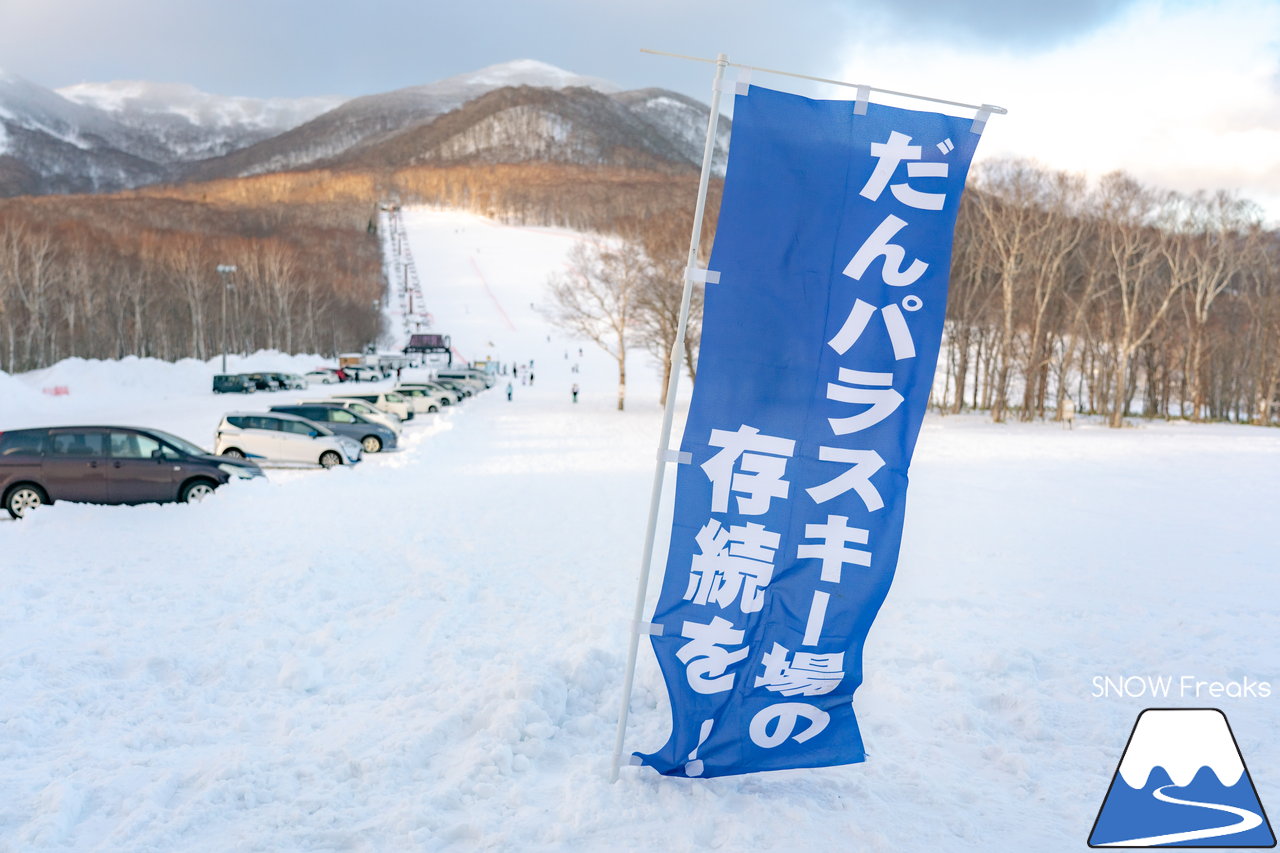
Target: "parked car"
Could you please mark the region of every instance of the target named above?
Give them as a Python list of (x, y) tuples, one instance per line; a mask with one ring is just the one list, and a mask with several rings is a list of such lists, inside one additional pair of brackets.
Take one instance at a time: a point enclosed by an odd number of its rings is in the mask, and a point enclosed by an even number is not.
[(351, 377), (357, 381), (380, 381), (387, 378), (387, 374), (377, 367), (366, 365), (354, 365), (343, 368)]
[(236, 458), (251, 458), (263, 461), (318, 464), (326, 468), (342, 464), (354, 464), (360, 461), (362, 449), (358, 441), (336, 434), (324, 426), (290, 414), (233, 412), (224, 416), (217, 429), (214, 450), (221, 455)]
[(412, 405), (401, 395), (393, 391), (383, 391), (364, 394), (356, 393), (334, 395), (334, 399), (354, 399), (363, 401), (379, 409), (397, 415), (403, 422), (413, 419), (414, 411)]
[(434, 395), (439, 399), (442, 406), (454, 405), (459, 402), (462, 396), (458, 391), (433, 382), (405, 382), (397, 385), (393, 390), (404, 395), (406, 389), (419, 389)]
[(242, 374), (248, 381), (254, 384), (256, 390), (265, 391), (274, 391), (279, 390), (284, 386), (275, 378), (274, 374), (263, 372), (250, 373)]
[(336, 369), (330, 368), (316, 368), (304, 374), (304, 378), (310, 383), (329, 384), (335, 384), (340, 381)]
[(216, 393), (253, 393), (256, 389), (256, 383), (241, 374), (220, 374), (213, 377), (212, 390)]
[(425, 389), (397, 387), (394, 392), (405, 399), (412, 408), (415, 414), (432, 413), (438, 412), (441, 407), (445, 404), (434, 394)]
[(454, 379), (443, 379), (438, 377), (433, 381), (437, 384), (447, 389), (452, 391), (461, 398), (474, 396), (479, 390), (483, 390), (482, 386), (477, 384)]
[(290, 405), (273, 406), (270, 411), (295, 415), (326, 427), (335, 433), (357, 440), (365, 453), (375, 453), (396, 448), (398, 438), (396, 431), (365, 416), (349, 410), (336, 403), (310, 402)]
[(473, 380), (479, 382), (486, 388), (492, 387), (494, 383), (494, 376), (488, 372), (469, 368), (447, 368), (437, 372), (436, 379), (452, 379)]
[(448, 378), (441, 378), (437, 377), (433, 381), (453, 389), (466, 396), (473, 396), (485, 390), (484, 384), (478, 380), (470, 379)]
[(292, 373), (283, 373), (277, 372), (271, 374), (284, 389), (289, 390), (304, 390), (308, 387), (308, 383), (302, 376)]
[(299, 404), (303, 405), (315, 402), (329, 403), (337, 405), (390, 428), (398, 435), (402, 432), (403, 426), (401, 419), (395, 415), (377, 408), (362, 399), (355, 399), (340, 397), (332, 397), (326, 400), (318, 401), (299, 400)]
[(39, 506), (59, 501), (116, 504), (199, 501), (230, 480), (263, 476), (260, 467), (251, 461), (219, 458), (186, 440), (163, 431), (145, 428), (108, 426), (70, 426), (11, 430), (0, 433), (0, 501), (13, 518), (21, 518)]

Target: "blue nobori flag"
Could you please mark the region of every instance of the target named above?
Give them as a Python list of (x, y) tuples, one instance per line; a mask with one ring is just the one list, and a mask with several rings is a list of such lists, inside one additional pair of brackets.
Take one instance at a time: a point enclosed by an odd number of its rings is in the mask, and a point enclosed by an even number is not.
[(732, 146), (711, 267), (720, 281), (707, 286), (698, 378), (681, 447), (693, 460), (679, 466), (670, 550), (654, 621), (662, 630), (651, 639), (670, 693), (673, 733), (661, 750), (638, 758), (665, 775), (705, 776), (861, 762), (866, 757), (850, 700), (861, 682), (863, 641), (892, 581), (901, 539), (909, 463), (929, 396), (943, 326), (953, 229), (964, 181), (979, 136), (975, 120), (869, 104), (861, 115), (855, 102), (813, 100), (754, 87), (736, 98)]

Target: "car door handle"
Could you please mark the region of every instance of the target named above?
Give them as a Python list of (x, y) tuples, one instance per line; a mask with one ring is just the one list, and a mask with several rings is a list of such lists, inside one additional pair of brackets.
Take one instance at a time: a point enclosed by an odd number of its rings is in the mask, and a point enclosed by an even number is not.
[(114, 461), (113, 463), (113, 467), (118, 469), (122, 467), (122, 463), (119, 461)]
[(96, 461), (91, 461), (87, 463), (88, 467), (93, 468), (97, 468), (98, 466), (98, 462)]

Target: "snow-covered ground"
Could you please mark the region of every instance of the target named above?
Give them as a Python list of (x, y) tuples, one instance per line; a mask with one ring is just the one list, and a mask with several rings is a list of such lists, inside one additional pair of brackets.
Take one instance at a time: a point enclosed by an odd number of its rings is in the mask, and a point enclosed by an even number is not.
[[(1048, 424), (994, 426), (980, 417), (928, 417), (918, 446), (900, 571), (866, 649), (866, 683), (854, 699), (871, 759), (863, 765), (707, 780), (668, 779), (631, 767), (614, 786), (606, 781), (659, 421), (656, 372), (643, 354), (632, 364), (628, 411), (614, 411), (614, 368), (605, 355), (548, 327), (535, 309), (573, 234), (504, 227), (460, 214), (405, 211), (435, 324), (465, 356), (534, 363), (535, 384), (493, 389), (444, 416), (407, 428), (405, 448), (343, 471), (272, 472), (268, 481), (233, 485), (199, 506), (47, 507), (22, 522), (0, 521), (0, 851), (127, 851), (678, 850), (1069, 851), (1083, 847), (1136, 715), (1145, 706), (1218, 706), (1227, 713), (1264, 806), (1280, 803), (1275, 483), (1280, 482), (1280, 431), (1235, 426), (1156, 424), (1116, 432), (1086, 421), (1070, 432)], [(137, 423), (169, 429), (208, 446), (220, 413), (324, 391), (224, 399), (206, 390), (218, 363), (68, 362), (34, 374), (0, 378), (0, 429), (40, 423)], [(1094, 698), (1094, 676), (1186, 675), (1205, 681), (1267, 680), (1271, 698)], [(657, 748), (666, 736), (665, 690), (647, 649), (640, 662), (628, 749)], [(230, 369), (307, 369), (317, 360), (259, 353)]]

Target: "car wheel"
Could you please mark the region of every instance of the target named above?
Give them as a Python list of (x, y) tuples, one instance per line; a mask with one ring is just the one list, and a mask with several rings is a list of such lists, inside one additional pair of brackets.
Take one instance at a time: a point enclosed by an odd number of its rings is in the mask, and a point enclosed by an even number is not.
[(428, 413), (433, 413), (438, 412), (438, 407), (434, 405), (430, 405), (428, 408)]
[(361, 445), (366, 453), (377, 453), (381, 451), (382, 447), (382, 442), (377, 436), (372, 435), (362, 438)]
[(14, 519), (22, 518), (38, 507), (48, 503), (47, 495), (38, 487), (33, 485), (20, 485), (9, 492), (4, 501), (5, 508)]
[(245, 454), (240, 450), (236, 448), (229, 448), (223, 452), (222, 455), (232, 458), (242, 459), (246, 458)]
[(200, 502), (209, 496), (214, 492), (215, 486), (208, 481), (202, 480), (196, 480), (185, 485), (180, 496), (180, 501), (184, 503)]
[(327, 469), (342, 464), (341, 456), (337, 452), (331, 451), (327, 451), (320, 456), (319, 461), (320, 465)]

